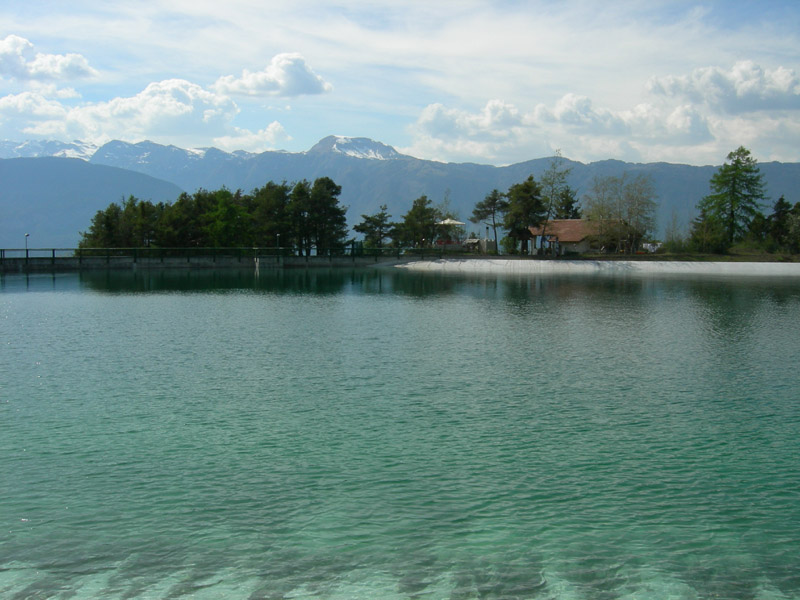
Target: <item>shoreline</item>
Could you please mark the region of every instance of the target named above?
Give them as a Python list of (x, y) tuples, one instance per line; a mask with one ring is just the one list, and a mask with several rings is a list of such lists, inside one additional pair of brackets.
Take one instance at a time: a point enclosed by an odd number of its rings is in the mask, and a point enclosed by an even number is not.
[(800, 277), (800, 263), (697, 261), (636, 261), (616, 260), (612, 261), (592, 260), (556, 260), (472, 259), (446, 258), (447, 259), (424, 260), (395, 265), (395, 267), (415, 271), (451, 273), (508, 275), (609, 275), (644, 276), (675, 275), (737, 277), (741, 276), (780, 277)]

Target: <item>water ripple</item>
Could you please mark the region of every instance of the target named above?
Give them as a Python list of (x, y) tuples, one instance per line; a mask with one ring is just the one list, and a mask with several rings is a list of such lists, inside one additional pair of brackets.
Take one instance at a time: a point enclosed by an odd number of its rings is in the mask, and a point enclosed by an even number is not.
[(792, 287), (766, 294), (750, 285), (670, 281), (553, 280), (538, 282), (407, 279), (324, 278), (324, 290), (315, 296), (314, 281), (286, 276), (278, 288), (180, 293), (14, 293), (3, 296), (4, 325), (15, 342), (0, 358), (3, 373), (0, 448), (2, 544), (0, 548), (0, 595), (5, 598), (435, 598), (472, 599), (797, 598), (800, 594), (796, 557), (800, 554), (800, 483), (796, 362), (800, 346), (793, 323), (800, 322), (800, 293)]

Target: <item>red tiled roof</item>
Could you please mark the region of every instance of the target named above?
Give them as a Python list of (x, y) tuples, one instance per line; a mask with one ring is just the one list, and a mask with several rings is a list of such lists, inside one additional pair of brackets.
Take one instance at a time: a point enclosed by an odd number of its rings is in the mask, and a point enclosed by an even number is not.
[(543, 228), (546, 236), (556, 238), (562, 243), (577, 243), (589, 236), (597, 233), (597, 222), (592, 222), (581, 219), (556, 219), (548, 222), (546, 228), (541, 227), (530, 227), (529, 229), (532, 235), (537, 236), (542, 235)]

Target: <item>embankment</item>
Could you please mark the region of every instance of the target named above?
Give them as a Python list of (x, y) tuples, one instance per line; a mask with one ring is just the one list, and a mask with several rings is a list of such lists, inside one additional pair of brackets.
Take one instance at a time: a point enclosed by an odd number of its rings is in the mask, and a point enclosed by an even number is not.
[(493, 259), (469, 259), (447, 258), (448, 259), (416, 261), (397, 265), (397, 268), (419, 271), (476, 274), (521, 275), (620, 275), (643, 276), (679, 275), (696, 276), (729, 276), (800, 277), (800, 263), (693, 261), (557, 260)]

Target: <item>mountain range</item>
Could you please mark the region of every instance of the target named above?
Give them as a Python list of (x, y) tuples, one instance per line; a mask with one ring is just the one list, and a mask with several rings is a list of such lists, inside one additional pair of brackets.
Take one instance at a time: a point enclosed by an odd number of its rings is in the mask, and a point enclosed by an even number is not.
[[(390, 146), (365, 138), (328, 136), (305, 152), (225, 152), (215, 148), (185, 149), (151, 142), (129, 143), (115, 140), (98, 147), (78, 141), (67, 143), (52, 141), (0, 142), (0, 248), (22, 247), (25, 233), (30, 233), (30, 247), (74, 247), (97, 210), (131, 195), (147, 200), (173, 202), (182, 191), (226, 188), (248, 192), (270, 181), (296, 181), (327, 176), (343, 187), (340, 201), (348, 207), (349, 224), (359, 223), (362, 214), (373, 214), (384, 203), (395, 220), (400, 220), (416, 198), (424, 194), (437, 203), (446, 200), (462, 221), (467, 221), (475, 204), (494, 188), (503, 191), (533, 174), (537, 178), (550, 166), (552, 158), (542, 158), (501, 167), (471, 163), (444, 163), (405, 156)], [(674, 215), (685, 226), (693, 218), (697, 201), (709, 193), (709, 180), (719, 167), (658, 163), (643, 164), (609, 160), (586, 164), (565, 159), (562, 164), (571, 168), (568, 180), (580, 197), (589, 190), (593, 177), (643, 173), (652, 176), (659, 202), (657, 225), (661, 231)], [(800, 163), (758, 163), (768, 188), (765, 213), (781, 194), (792, 204), (800, 201)], [(483, 226), (468, 224), (468, 230), (479, 231)]]

